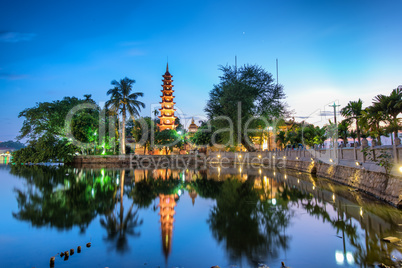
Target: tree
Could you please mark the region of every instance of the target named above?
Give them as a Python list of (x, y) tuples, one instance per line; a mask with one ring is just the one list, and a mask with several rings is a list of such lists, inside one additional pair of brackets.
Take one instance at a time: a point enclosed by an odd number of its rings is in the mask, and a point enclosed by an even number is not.
[(212, 141), (212, 136), (215, 131), (216, 131), (216, 127), (212, 126), (210, 127), (206, 124), (201, 126), (200, 126), (194, 134), (190, 139), (190, 141), (194, 144), (198, 146), (213, 146)]
[(156, 133), (155, 138), (155, 144), (158, 145), (163, 146), (165, 149), (165, 153), (168, 154), (170, 149), (171, 152), (175, 146), (181, 147), (181, 142), (182, 142), (179, 135), (177, 134), (176, 130), (171, 130), (167, 129)]
[(350, 101), (345, 107), (341, 109), (341, 115), (345, 117), (350, 120), (355, 120), (357, 137), (359, 144), (361, 144), (360, 133), (360, 127), (359, 123), (360, 117), (362, 114), (362, 99), (361, 101), (360, 97), (358, 101)]
[(353, 140), (354, 145), (352, 146), (355, 146), (355, 142), (357, 137), (357, 132), (352, 130), (351, 132), (350, 130), (350, 136)]
[[(28, 139), (28, 146), (13, 154), (14, 161), (20, 163), (32, 162), (33, 163), (45, 162), (51, 160), (66, 161), (70, 161), (74, 153), (80, 149), (84, 151), (88, 149), (86, 144), (95, 140), (93, 135), (99, 126), (99, 108), (90, 97), (90, 95), (86, 95), (85, 99), (79, 99), (75, 97), (65, 97), (61, 100), (50, 102), (37, 103), (35, 107), (25, 109), (19, 115), (19, 117), (25, 117), (18, 139)], [(77, 140), (86, 143), (81, 148), (71, 145), (70, 134)], [(79, 109), (73, 114), (70, 122), (66, 122), (73, 108), (80, 108), (80, 104), (90, 108)]]
[(156, 129), (154, 121), (149, 117), (143, 117), (133, 123), (133, 127), (131, 130), (131, 135), (132, 133), (133, 137), (137, 143), (140, 142), (144, 147), (144, 154), (146, 154), (146, 150), (150, 148), (152, 136), (155, 132)]
[(286, 139), (286, 132), (282, 131), (278, 131), (280, 132), (276, 135), (275, 141), (280, 144), (282, 148), (284, 148), (287, 142)]
[(386, 120), (386, 118), (381, 110), (380, 112), (373, 107), (375, 106), (371, 106), (366, 108), (366, 109), (362, 111), (362, 115), (360, 120), (360, 124), (363, 131), (368, 132), (373, 139), (377, 137), (378, 145), (381, 145), (381, 136), (386, 134), (384, 128), (380, 126), (380, 123)]
[[(45, 134), (54, 135), (62, 137), (66, 136), (65, 121), (67, 116), (71, 109), (81, 104), (89, 103), (95, 105), (95, 102), (91, 99), (86, 98), (85, 100), (74, 97), (65, 97), (61, 100), (57, 100), (52, 102), (47, 102), (37, 103), (35, 107), (25, 109), (19, 114), (18, 118), (25, 117), (23, 125), (20, 131), (20, 135), (16, 138), (20, 139), (26, 138), (29, 140), (35, 140)], [(92, 109), (89, 109), (92, 113)]]
[(238, 69), (230, 66), (220, 66), (220, 69), (223, 73), (220, 79), (220, 83), (214, 86), (209, 95), (210, 97), (204, 110), (207, 114), (210, 120), (214, 120), (216, 127), (221, 130), (230, 128), (230, 130), (221, 133), (225, 141), (231, 145), (237, 144), (238, 145), (242, 144), (248, 151), (255, 151), (256, 149), (250, 140), (256, 133), (250, 133), (247, 130), (252, 128), (257, 129), (255, 117), (274, 117), (278, 118), (282, 116), (286, 113), (286, 106), (283, 100), (285, 97), (282, 86), (274, 83), (272, 75), (260, 67), (255, 65), (244, 65)]
[(343, 141), (345, 146), (346, 146), (348, 142), (348, 138), (350, 134), (349, 130), (348, 130), (350, 126), (350, 121), (348, 120), (342, 120), (338, 125), (338, 135)]
[(380, 94), (373, 98), (373, 111), (377, 112), (381, 112), (385, 115), (385, 119), (388, 123), (388, 129), (394, 133), (394, 137), (397, 138), (398, 136), (398, 131), (401, 129), (400, 124), (401, 119), (397, 117), (402, 111), (402, 90), (399, 88), (393, 90), (389, 96), (384, 95)]
[(145, 104), (142, 102), (137, 100), (138, 98), (144, 96), (142, 92), (131, 93), (133, 89), (134, 80), (133, 80), (126, 77), (119, 82), (114, 80), (110, 83), (115, 87), (107, 91), (107, 95), (111, 95), (111, 99), (106, 102), (106, 107), (117, 113), (122, 115), (122, 123), (120, 141), (122, 154), (125, 154), (125, 133), (126, 131), (125, 126), (127, 110), (131, 117), (138, 116), (139, 118), (139, 111), (141, 111), (141, 108), (145, 108)]

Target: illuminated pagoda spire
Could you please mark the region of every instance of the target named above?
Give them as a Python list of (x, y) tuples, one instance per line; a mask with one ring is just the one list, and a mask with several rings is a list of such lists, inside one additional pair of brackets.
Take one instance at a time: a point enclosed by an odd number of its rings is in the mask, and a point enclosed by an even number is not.
[(166, 70), (165, 74), (161, 76), (163, 76), (163, 86), (162, 84), (163, 89), (161, 90), (162, 94), (161, 99), (162, 97), (161, 108), (159, 109), (160, 113), (160, 117), (159, 115), (160, 122), (158, 125), (160, 131), (168, 129), (174, 129), (178, 126), (175, 123), (176, 116), (174, 116), (175, 109), (174, 108), (175, 103), (173, 93), (174, 92), (172, 82), (174, 81), (170, 78), (174, 77), (169, 73), (169, 68), (167, 62)]

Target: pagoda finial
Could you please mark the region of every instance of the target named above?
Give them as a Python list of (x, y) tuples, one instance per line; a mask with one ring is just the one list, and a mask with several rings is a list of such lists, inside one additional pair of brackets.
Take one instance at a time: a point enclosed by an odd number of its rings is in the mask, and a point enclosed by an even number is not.
[(168, 62), (167, 61), (166, 72), (169, 72)]

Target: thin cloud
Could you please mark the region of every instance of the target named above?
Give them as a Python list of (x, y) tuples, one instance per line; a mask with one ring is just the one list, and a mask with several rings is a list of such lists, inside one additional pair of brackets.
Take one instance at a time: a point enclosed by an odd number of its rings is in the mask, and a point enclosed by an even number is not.
[(33, 39), (36, 35), (35, 33), (22, 33), (18, 32), (2, 31), (4, 32), (0, 32), (0, 42), (13, 43), (21, 42), (25, 41), (29, 41)]
[(143, 51), (138, 49), (131, 49), (127, 51), (127, 55), (132, 56), (141, 56), (147, 54)]
[(19, 80), (27, 78), (29, 76), (22, 74), (14, 74), (4, 73), (0, 73), (0, 79), (11, 80)]

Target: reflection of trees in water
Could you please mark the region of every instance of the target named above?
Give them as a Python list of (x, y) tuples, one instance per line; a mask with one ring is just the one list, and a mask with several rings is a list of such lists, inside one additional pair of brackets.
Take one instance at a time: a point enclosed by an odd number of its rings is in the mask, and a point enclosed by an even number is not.
[[(272, 182), (269, 189), (256, 189), (253, 184), (257, 180), (261, 180), (260, 185), (264, 185), (262, 178), (249, 175), (245, 182), (233, 179), (218, 181), (207, 178), (205, 174), (197, 174), (197, 179), (183, 181), (172, 172), (164, 172), (165, 176), (161, 178), (144, 174), (145, 179), (134, 183), (129, 181), (125, 171), (72, 169), (64, 167), (26, 166), (12, 166), (10, 173), (24, 179), (26, 184), (22, 189), (15, 189), (19, 210), (12, 214), (16, 219), (29, 222), (35, 227), (50, 226), (63, 230), (78, 226), (84, 231), (92, 220), (98, 215), (104, 215), (100, 222), (107, 232), (106, 240), (115, 245), (117, 251), (123, 253), (128, 250), (128, 236), (139, 237), (137, 229), (142, 223), (138, 214), (140, 208), (148, 208), (159, 194), (176, 194), (179, 189), (197, 192), (200, 197), (216, 199), (216, 205), (211, 209), (208, 221), (213, 237), (224, 245), (232, 260), (238, 260), (245, 256), (250, 263), (254, 263), (261, 259), (278, 257), (280, 251), (289, 248), (290, 237), (285, 232), (293, 215), (292, 206), (302, 207), (309, 215), (330, 224), (338, 235), (343, 239), (344, 251), (346, 240), (352, 247), (355, 262), (362, 267), (372, 264), (376, 261), (392, 265), (391, 254), (394, 249), (400, 250), (397, 245), (384, 243), (381, 239), (389, 234), (391, 230), (399, 227), (394, 223), (401, 219), (400, 212), (381, 205), (365, 204), (355, 200), (352, 207), (364, 207), (364, 211), (372, 211), (360, 218), (359, 213), (353, 213), (351, 207), (339, 201), (341, 197), (351, 200), (351, 192), (337, 192), (337, 203), (330, 200), (324, 201), (323, 193), (330, 191), (332, 196), (333, 189), (329, 190), (327, 182), (317, 181), (317, 191), (310, 193), (297, 184), (297, 188), (290, 188), (288, 183), (278, 181), (277, 187), (272, 192)], [(123, 197), (125, 192), (131, 203), (128, 208), (124, 208)], [(327, 206), (332, 206), (336, 214), (336, 218), (327, 212)], [(381, 227), (378, 220), (378, 214), (389, 226)], [(359, 225), (365, 232), (364, 236), (358, 235)], [(276, 198), (276, 205), (271, 202), (272, 198)], [(380, 226), (380, 230), (376, 230), (373, 225)]]
[(208, 221), (211, 230), (214, 237), (219, 243), (224, 243), (227, 251), (232, 261), (240, 260), (244, 255), (248, 261), (255, 264), (260, 260), (269, 257), (274, 258), (278, 257), (279, 250), (288, 248), (289, 237), (285, 233), (285, 229), (288, 225), (292, 214), (288, 209), (285, 203), (279, 203), (275, 205), (266, 201), (260, 201), (261, 190), (253, 189), (254, 179), (256, 179), (249, 175), (247, 181), (243, 183), (235, 179), (229, 179), (223, 182), (220, 192), (216, 199), (216, 204), (211, 210)]
[(110, 176), (101, 175), (101, 171), (95, 172), (84, 172), (76, 173), (71, 169), (63, 167), (33, 166), (13, 166), (10, 173), (26, 180), (26, 187), (23, 189), (16, 189), (19, 211), (12, 214), (16, 219), (29, 222), (35, 227), (49, 226), (61, 229), (68, 229), (78, 225), (83, 233), (91, 221), (95, 218), (97, 214), (103, 214), (111, 210), (113, 206), (112, 198), (115, 191), (115, 187)]
[[(395, 249), (400, 250), (397, 245), (384, 242), (382, 238), (386, 236), (384, 232), (389, 232), (397, 228), (394, 223), (395, 219), (401, 219), (400, 211), (385, 205), (378, 206), (378, 202), (370, 202), (364, 203), (362, 196), (353, 196), (346, 187), (331, 184), (327, 181), (316, 181), (319, 185), (320, 189), (313, 194), (307, 194), (299, 198), (299, 203), (309, 215), (328, 223), (332, 226), (336, 233), (342, 240), (342, 249), (344, 256), (352, 251), (354, 262), (361, 267), (365, 267), (373, 265), (377, 262), (381, 262), (390, 265), (396, 265), (390, 257)], [(327, 211), (327, 206), (331, 206), (336, 213), (335, 217), (330, 215)], [(333, 200), (324, 200), (324, 193), (332, 195)], [(360, 227), (364, 232), (364, 237), (358, 234)], [(374, 214), (368, 213), (363, 216), (363, 207), (365, 211), (372, 211)], [(337, 193), (336, 202), (335, 201), (334, 187), (338, 189)], [(388, 227), (382, 227), (381, 222), (387, 222)], [(348, 241), (353, 248), (347, 248), (346, 241)], [(375, 221), (380, 230), (375, 230), (374, 225)], [(379, 219), (380, 214), (384, 220)], [(339, 200), (344, 198), (343, 203)]]
[(105, 228), (107, 232), (107, 236), (105, 240), (116, 245), (111, 248), (115, 248), (117, 252), (124, 253), (129, 250), (127, 235), (130, 235), (135, 237), (139, 237), (140, 233), (135, 231), (136, 228), (142, 225), (143, 220), (139, 220), (138, 212), (138, 208), (133, 212), (134, 205), (134, 201), (131, 205), (126, 215), (124, 213), (123, 197), (125, 190), (125, 170), (120, 171), (120, 196), (119, 200), (120, 208), (117, 212), (116, 205), (115, 209), (106, 215), (105, 214), (105, 219), (101, 219), (100, 222), (101, 226)]

